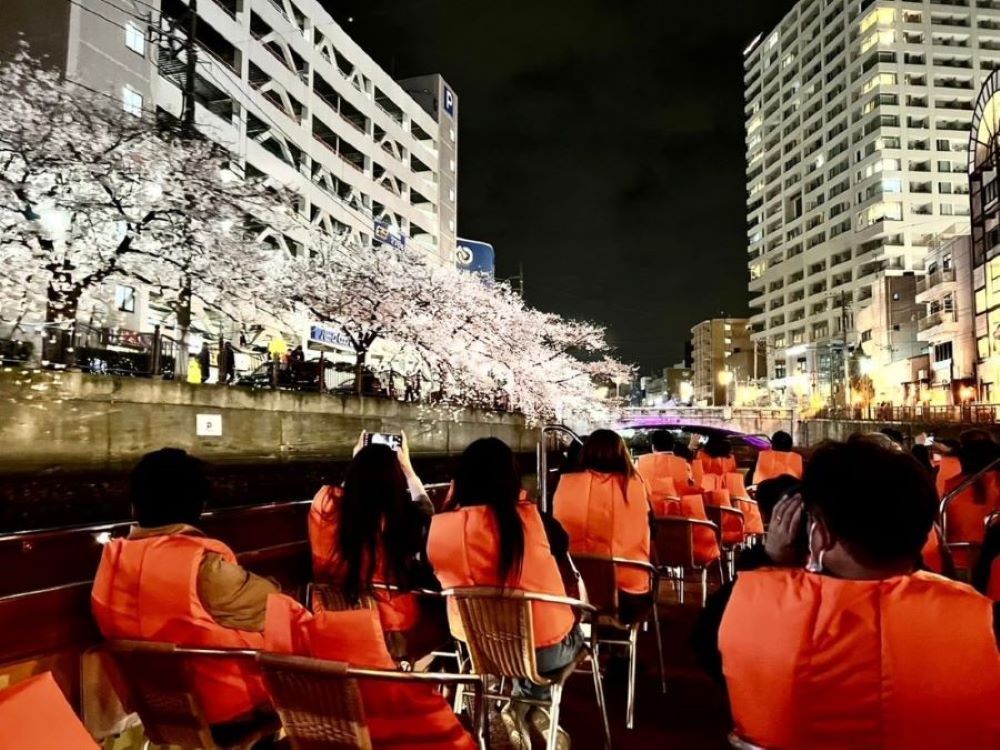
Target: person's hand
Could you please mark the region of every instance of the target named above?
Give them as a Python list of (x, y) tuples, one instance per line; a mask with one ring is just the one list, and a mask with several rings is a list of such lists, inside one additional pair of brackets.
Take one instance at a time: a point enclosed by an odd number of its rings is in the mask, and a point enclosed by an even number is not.
[(411, 461), (408, 440), (405, 432), (401, 431), (401, 443), (397, 452), (397, 456), (401, 466), (406, 473), (413, 473), (413, 469)]
[(353, 449), (352, 457), (356, 456), (360, 452), (364, 446), (366, 441), (367, 431), (362, 431)]
[(767, 532), (765, 550), (768, 556), (774, 564), (781, 566), (795, 566), (799, 561), (798, 537), (802, 528), (803, 501), (800, 494), (781, 499), (775, 506)]
[(920, 432), (914, 439), (915, 445), (926, 445), (927, 441), (927, 434), (924, 432)]

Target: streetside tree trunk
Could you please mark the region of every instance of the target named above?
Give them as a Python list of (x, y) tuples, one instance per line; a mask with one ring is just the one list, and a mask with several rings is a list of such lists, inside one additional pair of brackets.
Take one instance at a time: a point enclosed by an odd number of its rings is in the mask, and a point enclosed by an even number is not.
[(70, 366), (75, 362), (73, 339), (76, 318), (80, 299), (83, 291), (80, 286), (71, 282), (67, 273), (54, 273), (47, 289), (46, 318), (45, 329), (43, 333), (42, 360), (50, 363)]
[(356, 350), (355, 379), (354, 388), (356, 395), (363, 396), (363, 387), (368, 348)]

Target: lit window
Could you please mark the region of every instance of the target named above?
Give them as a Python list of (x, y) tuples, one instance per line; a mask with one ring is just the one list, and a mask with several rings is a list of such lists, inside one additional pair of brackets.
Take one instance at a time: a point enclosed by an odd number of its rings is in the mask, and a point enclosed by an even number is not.
[(452, 187), (450, 190), (449, 188), (449, 200), (453, 203), (456, 199), (456, 195), (455, 191)]
[(456, 132), (454, 128), (451, 128), (449, 132), (450, 138), (453, 143), (456, 139)]
[(145, 36), (143, 31), (136, 24), (129, 22), (125, 28), (125, 44), (127, 48), (141, 55), (145, 55)]
[(890, 193), (900, 193), (902, 190), (902, 180), (897, 178), (895, 179), (883, 179), (882, 184), (883, 192)]
[(115, 292), (115, 304), (118, 311), (131, 313), (135, 312), (135, 288), (124, 285), (116, 285)]
[(122, 91), (122, 98), (124, 111), (137, 117), (141, 117), (143, 106), (143, 97), (137, 92), (125, 86)]
[(451, 218), (448, 223), (449, 231), (454, 232), (455, 230), (455, 221)]
[(454, 159), (450, 159), (449, 162), (449, 168), (451, 172), (455, 172), (456, 168), (456, 163)]

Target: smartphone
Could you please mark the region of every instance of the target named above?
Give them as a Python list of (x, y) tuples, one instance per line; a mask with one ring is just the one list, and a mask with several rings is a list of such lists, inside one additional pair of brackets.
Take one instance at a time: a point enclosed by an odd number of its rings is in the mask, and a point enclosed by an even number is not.
[(925, 440), (925, 446), (930, 447), (934, 445), (935, 439), (933, 434), (927, 434)]
[(365, 445), (388, 445), (392, 450), (397, 451), (401, 449), (402, 445), (402, 434), (373, 432), (365, 434)]

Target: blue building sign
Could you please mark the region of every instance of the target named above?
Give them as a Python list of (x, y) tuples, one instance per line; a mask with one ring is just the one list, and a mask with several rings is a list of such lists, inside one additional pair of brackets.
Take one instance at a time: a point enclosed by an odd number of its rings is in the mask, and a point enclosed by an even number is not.
[(397, 249), (402, 249), (406, 243), (406, 239), (404, 235), (399, 232), (398, 228), (394, 229), (389, 223), (376, 219), (373, 223), (373, 232), (374, 236), (373, 245), (378, 246), (382, 244), (387, 244)]
[(453, 91), (446, 87), (444, 88), (444, 109), (448, 115), (454, 117), (455, 99)]
[(495, 254), (494, 247), (488, 243), (458, 238), (457, 242), (456, 255), (456, 264), (459, 269), (493, 278), (495, 271)]
[(316, 349), (337, 350), (353, 352), (354, 348), (349, 337), (341, 330), (330, 328), (317, 324), (310, 325), (309, 342), (309, 349)]

